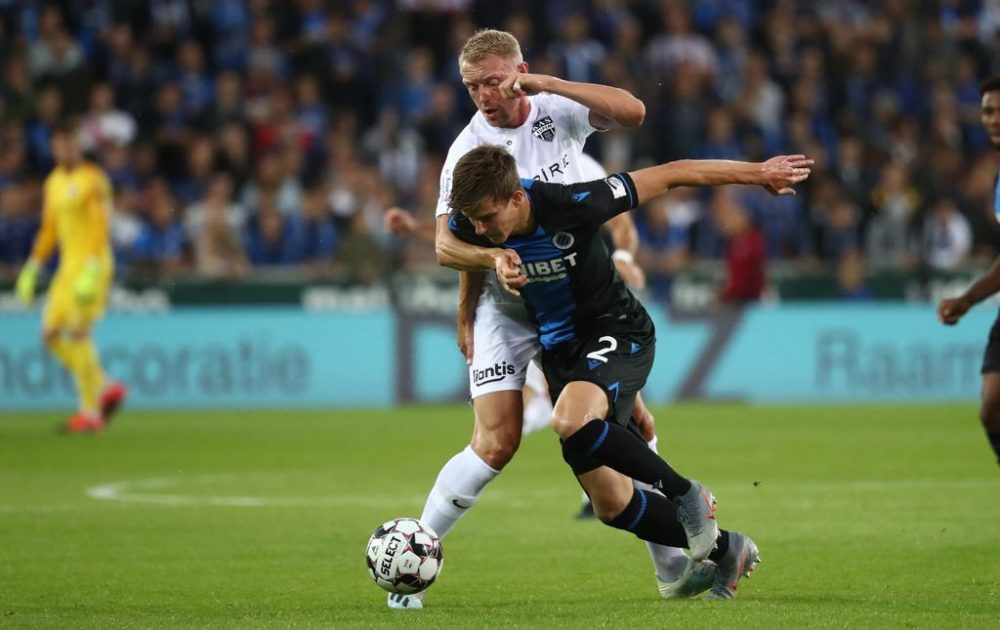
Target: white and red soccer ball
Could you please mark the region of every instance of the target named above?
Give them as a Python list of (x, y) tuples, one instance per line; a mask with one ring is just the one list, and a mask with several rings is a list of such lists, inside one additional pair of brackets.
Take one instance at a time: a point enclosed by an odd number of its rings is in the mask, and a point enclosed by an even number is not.
[(368, 543), (366, 557), (369, 574), (381, 588), (392, 593), (409, 594), (421, 592), (430, 586), (439, 575), (443, 562), (442, 542), (431, 528), (417, 519), (407, 518), (397, 518), (386, 522), (376, 528)]

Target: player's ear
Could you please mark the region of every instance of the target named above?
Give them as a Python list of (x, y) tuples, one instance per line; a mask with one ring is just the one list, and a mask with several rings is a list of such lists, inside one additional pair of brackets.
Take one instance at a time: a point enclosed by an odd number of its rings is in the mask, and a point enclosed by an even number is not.
[(525, 74), (529, 72), (528, 67), (528, 63), (526, 62), (521, 62), (517, 67), (518, 72), (522, 74)]

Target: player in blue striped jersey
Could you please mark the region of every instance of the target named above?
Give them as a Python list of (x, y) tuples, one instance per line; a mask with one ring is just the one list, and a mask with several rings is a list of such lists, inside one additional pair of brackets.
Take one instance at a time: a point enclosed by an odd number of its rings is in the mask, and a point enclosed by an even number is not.
[[(714, 496), (698, 482), (682, 476), (638, 438), (630, 418), (633, 401), (649, 375), (655, 353), (655, 329), (646, 311), (617, 275), (610, 256), (598, 233), (601, 224), (674, 187), (737, 184), (761, 185), (777, 195), (794, 195), (793, 185), (807, 179), (813, 161), (801, 155), (778, 156), (760, 164), (718, 160), (683, 160), (580, 184), (560, 185), (519, 178), (515, 159), (500, 146), (481, 146), (466, 153), (457, 163), (452, 178), (449, 227), (461, 240), (493, 249), (494, 268), (501, 282), (522, 296), (539, 333), (542, 348), (542, 365), (554, 404), (553, 425), (562, 440), (564, 458), (593, 501), (596, 516), (610, 526), (631, 531), (641, 539), (663, 545), (688, 548), (694, 560), (710, 559), (719, 566), (710, 597), (734, 598), (739, 578), (748, 575), (759, 558), (755, 543), (742, 534), (717, 528)], [(651, 485), (657, 492), (634, 489), (632, 479)]]

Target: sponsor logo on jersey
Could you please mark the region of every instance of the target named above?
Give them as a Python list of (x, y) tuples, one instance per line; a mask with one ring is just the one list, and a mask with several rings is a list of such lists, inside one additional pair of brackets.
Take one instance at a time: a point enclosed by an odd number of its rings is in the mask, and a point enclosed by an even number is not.
[(546, 116), (541, 118), (532, 125), (531, 131), (533, 135), (545, 141), (550, 142), (554, 139), (555, 131), (555, 126), (550, 116)]
[(478, 386), (490, 383), (502, 381), (509, 376), (513, 376), (516, 371), (514, 365), (509, 364), (505, 361), (503, 361), (482, 369), (472, 369), (472, 379), (474, 384)]
[(568, 277), (568, 269), (576, 266), (576, 261), (577, 251), (564, 257), (548, 260), (526, 262), (522, 263), (521, 268), (528, 279), (529, 284), (537, 282), (551, 282), (560, 280)]
[(572, 247), (575, 241), (575, 237), (571, 234), (566, 232), (557, 232), (551, 239), (553, 245), (560, 250), (566, 250)]
[(591, 194), (590, 191), (582, 191), (584, 192), (577, 193), (572, 195), (572, 200), (579, 203), (585, 200)]
[(624, 182), (617, 177), (612, 176), (605, 179), (606, 184), (609, 186), (615, 199), (619, 199), (624, 197), (628, 194)]
[(536, 175), (532, 176), (534, 180), (548, 182), (553, 181), (560, 182), (568, 173), (570, 162), (565, 152), (558, 161), (547, 166), (541, 167)]

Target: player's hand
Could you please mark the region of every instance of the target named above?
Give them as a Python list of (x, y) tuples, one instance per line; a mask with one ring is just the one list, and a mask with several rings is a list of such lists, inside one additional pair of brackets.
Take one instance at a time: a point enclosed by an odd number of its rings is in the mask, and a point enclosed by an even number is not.
[(33, 302), (37, 282), (37, 278), (39, 270), (39, 265), (33, 260), (28, 260), (24, 265), (17, 279), (15, 289), (16, 295), (23, 304), (29, 305)]
[(468, 365), (471, 365), (473, 359), (474, 345), (474, 311), (470, 316), (460, 311), (457, 317), (457, 344)]
[(528, 279), (524, 274), (521, 267), (522, 261), (516, 251), (508, 249), (504, 249), (494, 260), (497, 277), (502, 287), (510, 293), (516, 296), (520, 296), (520, 290), (528, 283)]
[(937, 311), (939, 320), (946, 325), (955, 325), (971, 307), (971, 303), (967, 300), (960, 298), (954, 298), (952, 299), (944, 299), (940, 301)]
[(398, 207), (394, 207), (387, 210), (383, 217), (383, 224), (386, 231), (392, 234), (406, 236), (410, 236), (414, 234), (417, 228), (417, 222), (413, 215), (406, 211)]
[(653, 440), (655, 436), (655, 420), (652, 414), (642, 401), (640, 397), (637, 397), (633, 407), (633, 418), (644, 439), (647, 443)]
[(814, 160), (798, 154), (776, 156), (769, 159), (762, 164), (760, 185), (773, 194), (794, 196), (797, 192), (790, 187), (807, 179), (811, 172), (810, 166), (814, 165)]
[(635, 289), (644, 289), (646, 285), (646, 279), (644, 271), (637, 265), (631, 255), (624, 250), (617, 250), (612, 256), (613, 262), (618, 273), (622, 278), (628, 287)]
[(84, 304), (91, 302), (95, 298), (99, 281), (100, 269), (100, 265), (95, 261), (91, 261), (86, 264), (83, 269), (77, 276), (74, 282), (74, 296), (79, 303)]
[(513, 72), (504, 79), (497, 88), (503, 98), (514, 98), (527, 95), (528, 96), (534, 95), (545, 90), (544, 89), (545, 82), (551, 78), (546, 75)]

